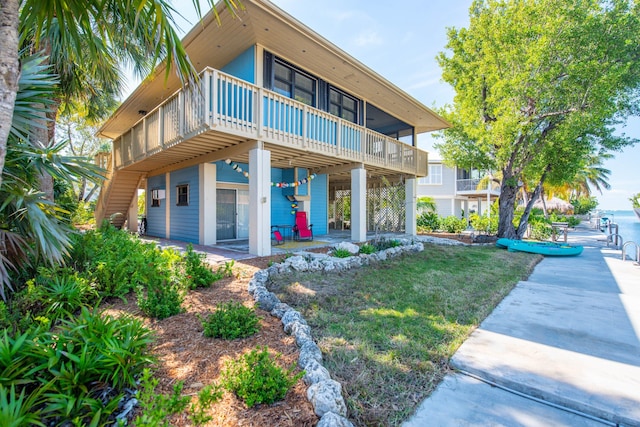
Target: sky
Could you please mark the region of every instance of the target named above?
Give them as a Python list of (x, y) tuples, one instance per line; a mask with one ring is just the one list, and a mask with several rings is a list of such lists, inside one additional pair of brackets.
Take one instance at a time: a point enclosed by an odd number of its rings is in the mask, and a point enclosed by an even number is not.
[[(472, 0), (405, 0), (398, 2), (370, 0), (271, 0), (274, 4), (360, 61), (430, 108), (437, 108), (452, 103), (454, 93), (451, 87), (441, 80), (441, 70), (436, 60), (437, 53), (444, 51), (447, 40), (446, 33), (449, 27), (461, 28), (469, 25), (468, 10)], [(612, 189), (596, 195), (601, 210), (630, 210), (631, 205), (628, 199), (635, 193), (640, 193), (640, 144), (615, 154), (615, 158), (606, 162), (604, 166), (611, 171), (609, 179)], [(198, 21), (190, 1), (175, 0), (176, 9), (193, 24)], [(640, 119), (635, 119), (619, 131), (640, 139)], [(429, 151), (431, 157), (437, 156), (432, 147), (433, 139), (427, 134), (421, 134), (418, 139), (419, 147)], [(183, 22), (181, 26), (186, 31), (193, 26)], [(203, 10), (209, 9), (202, 0)]]

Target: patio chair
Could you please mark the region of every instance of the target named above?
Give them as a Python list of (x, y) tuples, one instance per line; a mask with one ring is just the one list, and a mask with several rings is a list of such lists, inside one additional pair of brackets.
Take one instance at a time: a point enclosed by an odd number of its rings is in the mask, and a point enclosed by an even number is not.
[(293, 228), (293, 235), (295, 240), (313, 240), (312, 224), (308, 224), (307, 219), (307, 213), (304, 211), (298, 211), (295, 215), (295, 224)]
[(277, 226), (273, 226), (271, 227), (272, 239), (272, 245), (276, 245), (285, 244), (284, 239), (282, 234)]

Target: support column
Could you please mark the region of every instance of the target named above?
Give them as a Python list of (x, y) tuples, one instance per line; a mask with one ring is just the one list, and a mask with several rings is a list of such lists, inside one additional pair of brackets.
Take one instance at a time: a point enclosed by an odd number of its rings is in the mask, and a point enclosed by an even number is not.
[(165, 173), (165, 198), (166, 196), (165, 203), (165, 238), (170, 240), (171, 234), (170, 218), (171, 216), (171, 190), (170, 173)]
[(216, 209), (216, 165), (213, 163), (204, 163), (199, 165), (199, 245), (214, 245), (216, 242), (216, 226), (217, 222)]
[(136, 233), (138, 230), (138, 190), (136, 189), (130, 205), (128, 211), (127, 218), (128, 230), (133, 233)]
[(355, 169), (351, 169), (351, 240), (355, 242), (362, 242), (366, 241), (366, 170), (362, 167)]
[(249, 151), (249, 253), (254, 255), (263, 256), (267, 256), (271, 254), (271, 184), (271, 174), (270, 151), (264, 149), (260, 142), (258, 147)]
[(408, 178), (405, 183), (405, 204), (406, 208), (405, 217), (405, 233), (411, 235), (417, 235), (417, 193), (416, 178)]

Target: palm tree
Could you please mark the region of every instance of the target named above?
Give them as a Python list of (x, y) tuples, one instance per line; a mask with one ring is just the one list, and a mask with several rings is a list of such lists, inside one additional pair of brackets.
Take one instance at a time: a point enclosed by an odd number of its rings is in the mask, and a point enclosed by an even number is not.
[[(65, 156), (61, 154), (66, 142), (58, 143), (51, 147), (39, 148), (30, 143), (28, 137), (34, 118), (41, 115), (49, 104), (57, 82), (50, 74), (43, 58), (37, 55), (22, 58), (22, 71), (15, 105), (13, 121), (8, 137), (9, 141), (3, 173), (4, 179), (0, 193), (0, 296), (6, 300), (5, 288), (12, 290), (10, 271), (20, 271), (29, 265), (52, 264), (60, 263), (65, 255), (70, 242), (69, 237), (71, 228), (61, 209), (45, 197), (43, 193), (36, 191), (38, 176), (44, 172), (58, 179), (71, 182), (80, 176), (95, 182), (101, 179), (98, 169), (83, 158)], [(43, 106), (41, 110), (35, 110), (34, 105)]]
[[(3, 179), (2, 172), (4, 164), (11, 120), (20, 76), (19, 45), (29, 46), (32, 52), (42, 51), (51, 56), (50, 60), (60, 75), (60, 96), (84, 96), (91, 93), (91, 87), (107, 90), (115, 89), (122, 78), (120, 64), (131, 64), (143, 78), (159, 61), (167, 61), (166, 76), (171, 72), (173, 66), (184, 83), (197, 77), (196, 71), (190, 62), (176, 31), (173, 15), (175, 11), (168, 0), (53, 0), (49, 1), (33, 0), (3, 0), (0, 4), (0, 64), (6, 64), (0, 68), (0, 186)], [(224, 0), (225, 5), (233, 12), (242, 6), (237, 0)], [(51, 139), (40, 133), (41, 146), (48, 146)], [(192, 0), (199, 17), (201, 12), (198, 0)], [(55, 117), (58, 108), (54, 108), (48, 113)], [(214, 0), (209, 0), (209, 5), (214, 6)]]

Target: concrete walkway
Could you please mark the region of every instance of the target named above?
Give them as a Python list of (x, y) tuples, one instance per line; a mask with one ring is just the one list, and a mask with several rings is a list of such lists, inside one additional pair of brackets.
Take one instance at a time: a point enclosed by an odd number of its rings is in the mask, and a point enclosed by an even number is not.
[(430, 426), (592, 426), (612, 425), (640, 426), (640, 267), (629, 260), (622, 262), (619, 251), (607, 248), (605, 234), (583, 227), (569, 233), (569, 243), (585, 245), (583, 254), (575, 258), (545, 258), (535, 269), (529, 280), (518, 283), (514, 289), (459, 349), (450, 362), (457, 372), (447, 377), (436, 390), (403, 425), (407, 427)]

